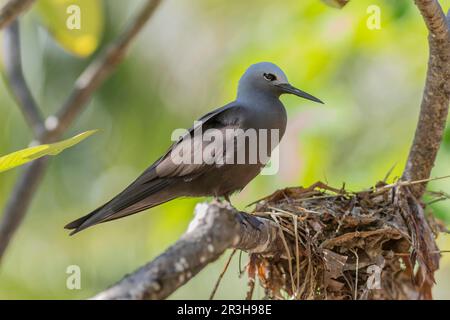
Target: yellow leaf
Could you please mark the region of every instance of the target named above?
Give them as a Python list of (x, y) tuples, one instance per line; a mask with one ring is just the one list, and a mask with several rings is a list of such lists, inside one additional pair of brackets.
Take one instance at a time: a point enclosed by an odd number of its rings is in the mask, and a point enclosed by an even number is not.
[(348, 0), (323, 0), (321, 1), (328, 5), (332, 7), (338, 8), (342, 8), (350, 1)]
[(2, 157), (0, 157), (0, 172), (2, 172), (24, 164), (36, 159), (49, 155), (56, 155), (64, 150), (77, 144), (88, 137), (99, 130), (89, 130), (73, 137), (69, 139), (54, 143), (35, 146), (18, 151), (12, 153)]
[(92, 54), (98, 47), (103, 30), (103, 9), (101, 0), (39, 0), (36, 5), (39, 15), (43, 23), (58, 43), (66, 50), (75, 55), (82, 57), (86, 57)]

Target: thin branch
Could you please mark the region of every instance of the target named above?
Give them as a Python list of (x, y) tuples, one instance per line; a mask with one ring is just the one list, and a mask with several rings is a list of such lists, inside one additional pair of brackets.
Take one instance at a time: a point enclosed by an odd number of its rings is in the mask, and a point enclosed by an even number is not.
[(224, 276), (231, 262), (233, 257), (237, 251), (237, 249), (234, 249), (230, 255), (225, 265), (216, 282), (210, 295), (209, 300), (213, 300), (215, 295)]
[[(421, 180), (429, 178), (440, 146), (445, 128), (448, 112), (450, 97), (450, 35), (449, 24), (443, 11), (437, 0), (414, 0), (422, 15), (429, 32), (428, 43), (429, 41), (429, 58), (426, 82), (421, 105), (421, 109), (414, 139), (403, 175), (403, 180)], [(426, 188), (426, 184), (415, 185), (412, 189), (416, 197), (420, 198), (423, 194)]]
[(5, 208), (0, 225), (0, 262), (15, 232), (23, 221), (32, 198), (44, 175), (48, 162), (48, 158), (41, 158), (26, 165), (23, 172), (15, 186)]
[[(63, 105), (57, 115), (49, 117), (49, 119), (56, 119), (56, 121), (46, 121), (46, 125), (37, 138), (42, 143), (49, 142), (58, 139), (73, 122), (83, 109), (95, 91), (106, 79), (123, 59), (129, 46), (143, 28), (146, 22), (151, 17), (161, 0), (147, 0), (147, 1), (137, 16), (131, 20), (131, 22), (122, 34), (96, 59), (91, 63), (81, 75), (76, 82), (75, 87), (67, 100)], [(46, 160), (32, 162), (26, 167), (15, 186), (5, 208), (0, 225), (0, 260), (1, 260), (10, 241), (23, 219), (42, 178), (45, 172), (46, 166)], [(20, 69), (19, 71), (15, 70), (13, 74), (21, 73), (21, 69), (20, 59), (16, 59), (15, 67)], [(19, 37), (19, 32), (13, 35)], [(20, 107), (24, 110), (24, 105)], [(49, 124), (54, 124), (51, 128)], [(8, 54), (12, 56), (12, 52)], [(24, 81), (22, 84), (26, 85)]]
[(9, 0), (0, 10), (0, 29), (7, 27), (11, 23), (22, 13), (31, 7), (35, 0)]
[(216, 203), (209, 205), (203, 203), (197, 206), (194, 218), (185, 234), (173, 245), (154, 260), (123, 279), (108, 289), (100, 293), (93, 298), (101, 300), (106, 299), (165, 299), (178, 288), (186, 283), (207, 265), (217, 259), (228, 247), (254, 253), (262, 253), (266, 255), (274, 255), (283, 251), (284, 247), (277, 225), (271, 220), (253, 216), (238, 212), (234, 209), (224, 204)]
[(43, 117), (30, 91), (23, 74), (21, 58), (20, 33), (18, 20), (16, 20), (4, 30), (4, 39), (3, 54), (6, 76), (8, 80), (8, 83), (20, 109), (29, 126), (32, 130), (35, 137), (41, 135), (44, 128), (44, 122)]

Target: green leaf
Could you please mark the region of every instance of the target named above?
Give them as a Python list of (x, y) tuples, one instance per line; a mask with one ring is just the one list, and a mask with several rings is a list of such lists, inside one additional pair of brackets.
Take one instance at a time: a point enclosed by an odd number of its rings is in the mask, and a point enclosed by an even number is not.
[(11, 153), (7, 155), (0, 158), (0, 172), (6, 171), (29, 162), (36, 159), (49, 155), (56, 155), (64, 150), (73, 146), (79, 143), (94, 133), (99, 130), (89, 130), (73, 137), (69, 139), (54, 143), (35, 146)]
[(86, 57), (92, 54), (97, 48), (100, 42), (103, 30), (103, 9), (101, 0), (41, 0), (36, 3), (36, 8), (40, 17), (42, 22), (58, 43), (66, 50), (75, 55), (82, 57)]

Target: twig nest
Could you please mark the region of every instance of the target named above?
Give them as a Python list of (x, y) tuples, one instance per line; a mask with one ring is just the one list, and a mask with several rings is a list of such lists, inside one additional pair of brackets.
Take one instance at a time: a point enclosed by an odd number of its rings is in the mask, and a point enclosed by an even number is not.
[(289, 188), (278, 191), (257, 203), (253, 214), (273, 220), (280, 227), (280, 236), (284, 239), (285, 251), (275, 256), (265, 256), (258, 254), (251, 254), (248, 270), (252, 285), (256, 276), (264, 288), (267, 298), (276, 299), (408, 299), (431, 299), (431, 288), (434, 283), (434, 273), (438, 268), (440, 256), (435, 240), (438, 231), (434, 219), (425, 217), (423, 205), (416, 200), (409, 190), (410, 184), (403, 182), (391, 185), (380, 183), (375, 187), (361, 192), (349, 192), (342, 189), (335, 189), (319, 182), (308, 188)]

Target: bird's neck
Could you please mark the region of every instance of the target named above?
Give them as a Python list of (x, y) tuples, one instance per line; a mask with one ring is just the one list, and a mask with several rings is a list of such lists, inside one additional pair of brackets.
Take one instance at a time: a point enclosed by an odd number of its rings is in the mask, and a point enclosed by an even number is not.
[(280, 138), (282, 137), (285, 131), (287, 120), (287, 115), (286, 110), (282, 102), (280, 101), (279, 96), (273, 94), (259, 93), (253, 93), (248, 96), (244, 94), (238, 96), (236, 102), (241, 105), (253, 111), (252, 113), (252, 123), (249, 127), (255, 127), (255, 122), (260, 128), (271, 129), (280, 129)]
[(281, 104), (281, 102), (279, 98), (280, 96), (272, 92), (260, 91), (246, 91), (238, 92), (237, 96), (236, 101), (240, 102), (246, 105), (253, 105), (257, 104), (261, 107), (267, 106), (269, 107), (274, 105)]

